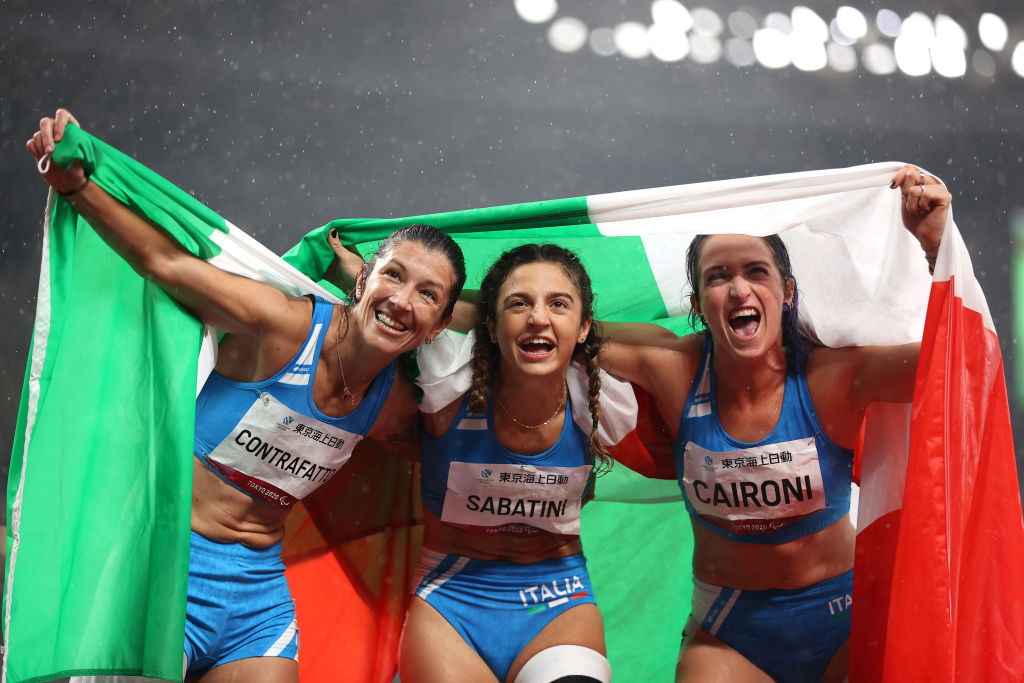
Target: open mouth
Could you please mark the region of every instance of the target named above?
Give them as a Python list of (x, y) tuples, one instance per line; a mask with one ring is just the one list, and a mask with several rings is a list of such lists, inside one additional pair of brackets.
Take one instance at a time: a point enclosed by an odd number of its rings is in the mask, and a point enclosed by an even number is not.
[(395, 333), (401, 333), (407, 331), (408, 328), (382, 312), (378, 311), (375, 313), (375, 317), (378, 324), (385, 329)]
[(731, 328), (737, 336), (743, 339), (748, 339), (753, 337), (757, 332), (759, 328), (761, 320), (761, 314), (752, 308), (743, 308), (735, 311), (730, 315), (729, 324)]
[(529, 357), (539, 358), (547, 356), (554, 350), (555, 346), (551, 341), (540, 338), (532, 338), (520, 342), (518, 346), (523, 353)]

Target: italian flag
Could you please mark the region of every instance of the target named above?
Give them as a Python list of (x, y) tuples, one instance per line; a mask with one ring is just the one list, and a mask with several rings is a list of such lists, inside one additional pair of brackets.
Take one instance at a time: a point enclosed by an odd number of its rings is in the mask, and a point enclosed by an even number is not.
[[(364, 254), (395, 228), (422, 221), (451, 232), (465, 249), (471, 288), (502, 249), (526, 241), (558, 242), (577, 251), (593, 277), (599, 319), (654, 321), (684, 334), (687, 295), (682, 256), (693, 233), (781, 234), (791, 251), (801, 293), (801, 315), (824, 345), (889, 344), (925, 339), (913, 405), (872, 407), (858, 456), (861, 482), (853, 635), (853, 680), (1018, 680), (1024, 673), (1024, 623), (1014, 611), (1024, 592), (1013, 573), (1024, 550), (1024, 536), (1003, 373), (995, 332), (956, 227), (950, 223), (932, 282), (920, 249), (899, 222), (899, 193), (887, 187), (898, 163), (679, 186), (387, 220), (341, 220), (313, 230), (281, 260), (238, 229), (144, 167), (73, 126), (53, 154), (57, 164), (81, 157), (93, 180), (211, 263), (293, 293), (341, 294), (326, 280), (333, 258), (325, 236), (334, 227)], [(59, 197), (47, 203), (37, 313), (8, 485), (8, 547), (4, 604), (4, 681), (44, 681), (67, 676), (120, 675), (181, 680), (194, 398), (212, 364), (215, 335), (121, 261)], [(369, 448), (360, 449), (343, 471), (290, 515), (284, 554), (301, 628), (300, 674), (302, 681), (393, 681), (397, 641), (420, 541), (418, 467)], [(583, 538), (596, 596), (605, 616), (610, 661), (619, 680), (670, 680), (689, 603), (690, 530), (675, 482), (646, 478), (620, 465), (598, 481), (596, 499), (583, 509)], [(642, 394), (632, 407), (610, 417), (622, 460), (648, 472), (638, 436), (648, 417)]]

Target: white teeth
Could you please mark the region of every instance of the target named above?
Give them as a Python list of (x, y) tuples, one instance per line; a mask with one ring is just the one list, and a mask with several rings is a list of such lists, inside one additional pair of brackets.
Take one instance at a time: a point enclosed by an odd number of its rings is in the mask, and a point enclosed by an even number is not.
[(382, 312), (377, 312), (376, 316), (378, 320), (385, 325), (397, 331), (404, 331), (405, 327)]
[(519, 341), (519, 346), (524, 352), (533, 354), (540, 353), (552, 353), (556, 346), (554, 342), (548, 339), (537, 337), (533, 338), (526, 339)]
[(753, 316), (757, 316), (758, 312), (752, 308), (744, 308), (734, 311), (730, 316), (730, 320), (732, 320), (740, 317)]

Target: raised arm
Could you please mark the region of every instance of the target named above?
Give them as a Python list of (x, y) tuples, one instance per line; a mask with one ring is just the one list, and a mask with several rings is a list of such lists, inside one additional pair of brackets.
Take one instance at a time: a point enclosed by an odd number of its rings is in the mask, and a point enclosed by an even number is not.
[[(66, 170), (51, 162), (43, 177), (55, 191), (63, 195), (75, 210), (88, 220), (101, 238), (109, 245), (140, 275), (154, 281), (201, 320), (227, 332), (260, 336), (268, 332), (268, 326), (288, 332), (293, 324), (301, 335), (308, 325), (309, 302), (290, 298), (270, 286), (227, 273), (188, 253), (161, 228), (148, 222), (87, 178), (80, 162), (76, 161)], [(40, 129), (25, 146), (37, 161), (54, 150), (55, 143), (62, 139), (66, 125), (77, 122), (67, 110), (59, 109), (55, 117), (41, 119)]]
[(903, 198), (901, 217), (904, 225), (920, 243), (930, 267), (934, 268), (935, 262), (946, 224), (952, 197), (945, 185), (935, 177), (912, 165), (906, 165), (893, 177), (890, 187), (899, 188)]
[[(829, 349), (823, 348), (815, 351), (808, 364), (808, 383), (814, 403), (826, 433), (840, 446), (851, 447), (856, 441), (866, 408), (873, 402), (910, 402), (913, 398), (920, 342), (901, 345)], [(933, 268), (944, 232), (951, 203), (951, 194), (941, 181), (912, 165), (906, 165), (896, 173), (889, 186), (899, 189), (903, 197), (901, 216), (904, 225), (920, 243), (930, 267)]]

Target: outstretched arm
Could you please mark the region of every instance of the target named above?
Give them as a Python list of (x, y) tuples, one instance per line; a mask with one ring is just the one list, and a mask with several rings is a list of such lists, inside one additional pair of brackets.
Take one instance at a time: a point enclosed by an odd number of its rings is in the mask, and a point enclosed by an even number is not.
[[(293, 318), (302, 331), (308, 324), (308, 302), (292, 299), (270, 286), (227, 273), (188, 253), (161, 228), (148, 222), (87, 178), (80, 162), (76, 161), (66, 170), (51, 162), (43, 176), (53, 189), (64, 196), (75, 210), (86, 218), (103, 240), (109, 245), (141, 276), (153, 280), (200, 319), (227, 332), (260, 335), (266, 332), (268, 325), (287, 327)], [(54, 150), (56, 142), (62, 139), (66, 125), (77, 122), (67, 110), (60, 109), (54, 118), (42, 118), (39, 130), (25, 146), (37, 161)]]
[(651, 323), (622, 323), (600, 322), (600, 332), (603, 339), (601, 354), (601, 367), (610, 374), (639, 386), (659, 400), (665, 393), (663, 389), (666, 384), (682, 384), (688, 388), (696, 371), (696, 364), (699, 360), (700, 341), (694, 336), (680, 337), (666, 328)]
[(642, 323), (612, 323), (602, 322), (600, 330), (603, 340), (600, 359), (602, 369), (619, 378), (631, 382), (649, 394), (664, 424), (668, 426), (670, 439), (675, 437), (689, 389), (693, 382), (700, 360), (702, 338), (697, 335), (678, 336), (671, 331), (657, 325)]

